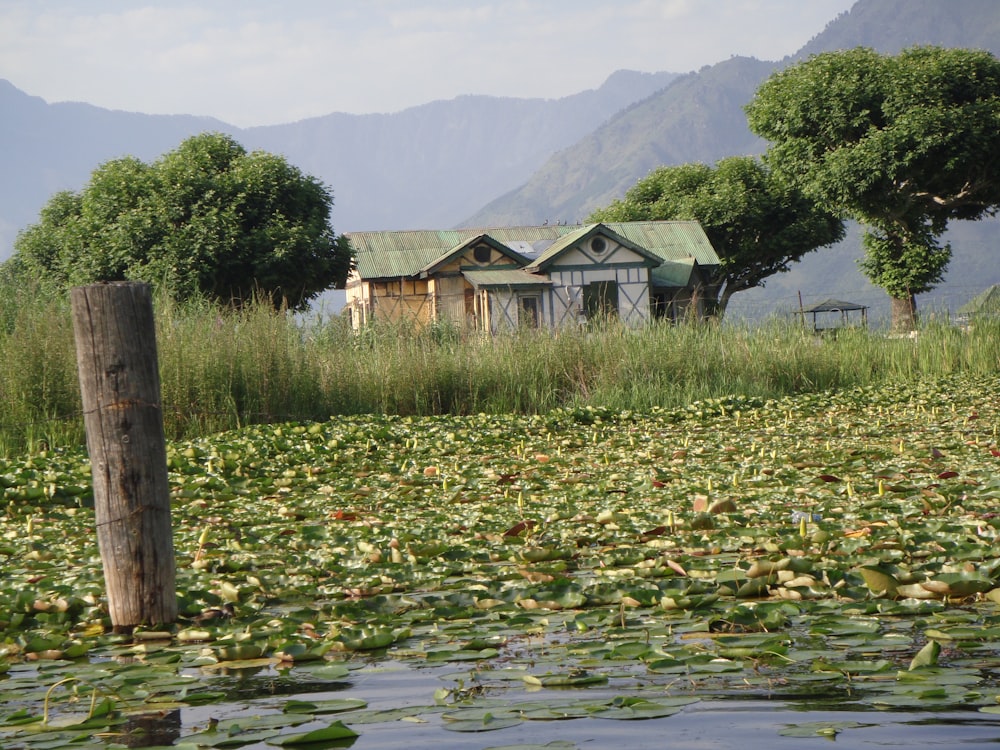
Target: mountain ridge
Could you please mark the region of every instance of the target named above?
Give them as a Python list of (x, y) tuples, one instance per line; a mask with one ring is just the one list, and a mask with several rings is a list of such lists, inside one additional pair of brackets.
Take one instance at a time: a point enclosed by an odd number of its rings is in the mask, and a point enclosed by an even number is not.
[[(743, 109), (761, 83), (782, 67), (820, 52), (865, 45), (890, 55), (915, 44), (975, 47), (1000, 55), (1000, 4), (991, 0), (952, 0), (946, 4), (930, 0), (859, 0), (851, 9), (838, 15), (796, 53), (776, 62), (734, 57), (677, 79), (667, 88), (610, 119), (577, 144), (550, 157), (524, 185), (506, 193), (459, 223), (488, 226), (516, 221), (537, 221), (549, 217), (580, 219), (624, 194), (625, 190), (657, 166), (696, 162), (713, 163), (726, 156), (761, 154), (768, 145), (750, 133)], [(757, 319), (782, 309), (794, 311), (801, 296), (807, 302), (836, 295), (871, 306), (871, 318), (878, 323), (888, 318), (888, 298), (862, 275), (856, 262), (862, 257), (859, 232), (854, 229), (843, 243), (808, 254), (787, 273), (772, 276), (764, 287), (736, 294), (727, 314)], [(1000, 221), (955, 224), (944, 237), (956, 249), (943, 284), (919, 299), (920, 307), (952, 310), (985, 286), (1000, 282), (1000, 264), (989, 261), (989, 248), (997, 243)], [(677, 144), (683, 144), (683, 156), (676, 155)]]
[[(35, 221), (42, 206), (58, 190), (81, 190), (97, 165), (128, 154), (148, 162), (175, 148), (183, 139), (207, 130), (229, 133), (248, 149), (262, 149), (280, 153), (301, 169), (331, 186), (335, 199), (333, 222), (336, 231), (407, 228), (417, 221), (437, 226), (450, 224), (503, 191), (522, 183), (549, 152), (568, 145), (626, 106), (666, 86), (678, 74), (620, 71), (611, 74), (601, 86), (558, 99), (525, 99), (471, 95), (436, 101), (388, 114), (351, 115), (337, 112), (282, 125), (240, 128), (212, 118), (189, 115), (154, 115), (105, 109), (84, 103), (68, 102), (48, 103), (17, 88), (12, 82), (0, 78), (0, 171), (0, 260), (11, 253), (16, 232)], [(463, 189), (448, 182), (469, 163), (482, 174), (477, 185)], [(464, 128), (439, 136), (448, 122), (464, 124)], [(499, 146), (508, 157), (487, 159)]]
[[(657, 166), (763, 153), (767, 144), (749, 132), (743, 110), (759, 84), (780, 67), (822, 51), (864, 45), (890, 54), (918, 43), (979, 47), (1000, 55), (1000, 3), (988, 0), (862, 0), (834, 18), (796, 53), (776, 62), (736, 56), (687, 74), (617, 71), (599, 87), (558, 99), (523, 99), (469, 94), (385, 114), (351, 115), (336, 112), (287, 124), (240, 128), (209, 118), (186, 115), (152, 115), (106, 110), (83, 103), (47, 103), (0, 79), (0, 259), (9, 254), (17, 231), (37, 219), (38, 211), (56, 190), (80, 190), (99, 163), (127, 154), (148, 161), (174, 148), (185, 138), (208, 129), (229, 133), (247, 148), (275, 151), (331, 187), (335, 201), (332, 222), (336, 232), (580, 221), (595, 208), (609, 203)], [(737, 294), (729, 308), (732, 316), (761, 317), (818, 297), (835, 296), (871, 305), (875, 319), (888, 300), (857, 271), (861, 250), (856, 227), (841, 245), (811, 253), (786, 274), (774, 275), (763, 288)], [(939, 305), (952, 310), (991, 282), (1000, 284), (1000, 266), (991, 257), (1000, 226), (996, 220), (953, 226), (946, 237), (956, 248), (944, 285), (919, 300), (924, 310)]]

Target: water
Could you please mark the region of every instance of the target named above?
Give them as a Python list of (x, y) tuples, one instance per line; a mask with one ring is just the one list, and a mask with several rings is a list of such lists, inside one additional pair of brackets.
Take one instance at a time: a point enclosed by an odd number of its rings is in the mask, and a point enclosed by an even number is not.
[[(414, 668), (398, 663), (383, 663), (356, 671), (342, 689), (286, 694), (284, 685), (279, 693), (182, 710), (179, 737), (204, 729), (209, 720), (279, 713), (289, 698), (308, 700), (359, 698), (368, 702), (368, 711), (427, 707), (412, 719), (375, 723), (352, 723), (348, 713), (342, 716), (361, 736), (333, 747), (350, 747), (356, 750), (478, 750), (524, 744), (542, 745), (555, 741), (572, 742), (576, 748), (598, 748), (696, 750), (771, 750), (822, 747), (833, 741), (837, 748), (989, 748), (1000, 746), (1000, 715), (980, 713), (973, 709), (925, 712), (856, 710), (857, 706), (834, 700), (769, 700), (732, 696), (703, 699), (666, 718), (632, 721), (580, 718), (552, 721), (530, 721), (495, 731), (469, 733), (446, 730), (441, 707), (433, 707), (434, 690), (453, 686), (454, 667)], [(611, 688), (530, 691), (519, 685), (489, 692), (481, 697), (507, 704), (538, 701), (597, 700), (628, 692)], [(284, 732), (299, 732), (324, 726), (341, 715), (331, 714)], [(274, 748), (263, 742), (242, 746), (251, 750)], [(797, 727), (802, 736), (784, 736), (780, 733)], [(253, 677), (265, 685), (269, 674), (258, 674)]]

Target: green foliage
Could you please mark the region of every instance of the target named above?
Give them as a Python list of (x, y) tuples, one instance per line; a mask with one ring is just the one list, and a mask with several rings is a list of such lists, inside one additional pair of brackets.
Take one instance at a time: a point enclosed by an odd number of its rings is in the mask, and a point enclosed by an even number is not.
[(352, 258), (346, 239), (335, 235), (329, 225), (332, 197), (324, 186), (277, 156), (264, 152), (249, 152), (227, 135), (207, 133), (187, 139), (176, 149), (149, 165), (131, 157), (109, 161), (97, 168), (81, 193), (58, 192), (42, 210), (39, 222), (23, 231), (16, 240), (13, 268), (26, 278), (37, 279), (59, 290), (81, 284), (125, 279), (146, 281), (179, 300), (202, 296), (239, 307), (258, 294), (299, 309), (327, 287), (344, 284)]
[(895, 56), (884, 56), (865, 48), (821, 54), (775, 74), (759, 88), (753, 101), (746, 107), (751, 130), (772, 142), (765, 159), (775, 172), (842, 216), (855, 219), (868, 227), (867, 257), (862, 267), (871, 280), (895, 299), (909, 299), (941, 282), (951, 251), (937, 241), (952, 219), (972, 220), (995, 214), (1000, 200), (1000, 62), (990, 52), (915, 46)]
[[(112, 633), (96, 541), (90, 465), (84, 450), (54, 450), (0, 462), (4, 574), (0, 579), (0, 744), (13, 749), (114, 748), (147, 743), (161, 725), (179, 747), (341, 746), (340, 738), (377, 733), (383, 747), (414, 743), (413, 719), (422, 723), (420, 748), (450, 732), (489, 732), (529, 722), (538, 745), (492, 746), (570, 748), (556, 736), (604, 747), (594, 721), (666, 718), (702, 700), (772, 700), (796, 708), (782, 734), (806, 738), (852, 725), (804, 722), (809, 712), (839, 708), (870, 712), (872, 731), (890, 709), (954, 717), (954, 710), (1000, 712), (994, 666), (1000, 642), (1000, 562), (996, 553), (1000, 491), (1000, 374), (974, 376), (929, 377), (759, 401), (727, 399), (644, 413), (582, 408), (536, 415), (486, 414), (426, 418), (370, 415), (250, 427), (168, 445), (173, 543), (177, 560), (179, 623)], [(656, 724), (654, 742), (638, 744), (642, 729), (628, 729), (629, 746), (660, 746), (664, 725)], [(942, 747), (981, 744), (957, 741), (956, 724), (948, 721)], [(213, 721), (180, 721), (177, 710)], [(705, 711), (686, 718), (703, 730)]]
[(942, 280), (951, 255), (951, 245), (940, 246), (934, 237), (925, 232), (922, 241), (912, 241), (898, 234), (889, 235), (873, 230), (865, 233), (863, 240), (866, 254), (860, 263), (861, 268), (871, 281), (882, 288), (894, 299), (906, 299), (915, 293), (927, 291)]
[(844, 237), (844, 227), (839, 219), (805, 197), (799, 190), (774, 178), (768, 169), (752, 157), (731, 157), (720, 161), (713, 167), (703, 164), (688, 164), (657, 169), (630, 189), (624, 198), (592, 214), (591, 221), (675, 220), (698, 220), (723, 262), (710, 284), (719, 288), (718, 308), (723, 314), (730, 298), (735, 293), (763, 285), (770, 275), (788, 270), (790, 264), (815, 249), (836, 243)]
[[(237, 309), (198, 299), (179, 303), (162, 294), (154, 300), (165, 430), (170, 439), (204, 435), (249, 424), (356, 414), (439, 415), (489, 413), (544, 413), (561, 407), (643, 411), (659, 408), (686, 408), (691, 402), (730, 398), (768, 399), (790, 394), (909, 379), (916, 374), (993, 373), (1000, 358), (1000, 337), (996, 323), (983, 320), (968, 332), (929, 320), (916, 341), (887, 339), (879, 333), (858, 329), (842, 329), (836, 338), (821, 338), (787, 321), (751, 328), (727, 325), (682, 326), (654, 325), (631, 331), (611, 321), (602, 327), (558, 332), (524, 331), (498, 338), (472, 336), (450, 328), (413, 329), (405, 326), (373, 326), (356, 335), (343, 316), (300, 317), (274, 311), (267, 299)], [(69, 304), (63, 295), (44, 296), (38, 289), (11, 284), (0, 291), (0, 456), (84, 442)]]

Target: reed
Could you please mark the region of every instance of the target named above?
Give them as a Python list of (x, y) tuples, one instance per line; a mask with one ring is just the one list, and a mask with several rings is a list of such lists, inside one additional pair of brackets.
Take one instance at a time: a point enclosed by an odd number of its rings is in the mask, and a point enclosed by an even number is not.
[[(835, 336), (821, 336), (788, 322), (772, 321), (757, 325), (713, 324), (672, 325), (655, 323), (632, 331), (612, 321), (555, 333), (528, 330), (497, 337), (469, 334), (444, 324), (420, 330), (406, 324), (380, 324), (355, 335), (341, 316), (276, 314), (267, 300), (234, 311), (203, 302), (176, 303), (162, 298), (155, 301), (165, 431), (169, 439), (188, 438), (262, 422), (321, 420), (338, 415), (372, 413), (431, 415), (486, 413), (542, 413), (558, 407), (600, 406), (618, 411), (681, 407), (702, 399), (736, 396), (764, 398), (964, 373), (987, 374), (1000, 370), (1000, 321), (980, 321), (966, 331), (939, 319), (928, 322), (915, 338), (890, 338), (875, 330), (843, 329)], [(64, 300), (0, 281), (0, 455), (11, 455), (84, 442), (69, 305)]]

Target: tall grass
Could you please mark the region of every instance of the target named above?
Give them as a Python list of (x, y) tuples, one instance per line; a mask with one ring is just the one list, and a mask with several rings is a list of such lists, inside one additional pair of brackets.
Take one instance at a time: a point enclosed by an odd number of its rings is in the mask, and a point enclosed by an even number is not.
[[(340, 316), (304, 318), (276, 313), (268, 302), (233, 311), (204, 303), (177, 304), (165, 299), (155, 301), (164, 421), (167, 438), (191, 437), (259, 422), (324, 419), (342, 414), (377, 413), (415, 415), (550, 411), (555, 408), (594, 405), (621, 411), (683, 406), (697, 400), (736, 395), (764, 398), (956, 373), (995, 373), (1000, 370), (1000, 322), (981, 322), (967, 332), (945, 323), (930, 323), (914, 338), (893, 339), (861, 329), (844, 329), (835, 337), (821, 337), (796, 325), (774, 322), (758, 326), (653, 324), (633, 331), (614, 324), (552, 333), (530, 330), (497, 338), (466, 334), (444, 324), (420, 331), (406, 325), (378, 325), (355, 335)], [(34, 289), (0, 288), (0, 456), (84, 442), (69, 305)]]

